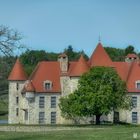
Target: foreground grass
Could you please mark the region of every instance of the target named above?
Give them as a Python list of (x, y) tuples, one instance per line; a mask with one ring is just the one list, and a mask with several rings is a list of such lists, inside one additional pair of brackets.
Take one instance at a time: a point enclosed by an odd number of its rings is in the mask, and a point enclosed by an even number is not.
[(100, 127), (95, 127), (87, 129), (87, 127), (83, 129), (79, 130), (73, 130), (75, 129), (69, 130), (62, 130), (43, 132), (25, 132), (0, 132), (0, 140), (47, 140), (45, 139), (50, 140), (133, 140), (133, 133), (137, 133), (138, 135), (138, 136), (137, 140), (140, 140), (140, 127), (134, 126), (106, 126), (102, 127), (98, 126)]

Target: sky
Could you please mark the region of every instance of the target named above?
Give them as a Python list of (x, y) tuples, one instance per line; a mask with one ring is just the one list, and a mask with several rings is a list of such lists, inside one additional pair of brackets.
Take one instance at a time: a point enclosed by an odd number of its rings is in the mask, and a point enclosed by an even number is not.
[(79, 51), (84, 50), (86, 54), (90, 56), (95, 48), (99, 41), (99, 35), (104, 46), (107, 46), (120, 48), (124, 48), (129, 45), (133, 45), (136, 49), (136, 51), (140, 51), (140, 0), (0, 0), (0, 25), (4, 25), (19, 31), (23, 36), (22, 43), (26, 45), (29, 49), (33, 49), (44, 50), (48, 52), (61, 52), (71, 44), (75, 51)]

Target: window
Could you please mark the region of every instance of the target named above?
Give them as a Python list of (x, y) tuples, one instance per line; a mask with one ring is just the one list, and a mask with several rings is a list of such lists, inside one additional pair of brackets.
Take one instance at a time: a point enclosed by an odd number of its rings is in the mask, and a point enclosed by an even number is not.
[(132, 123), (137, 123), (137, 112), (132, 112)]
[(19, 87), (19, 83), (16, 83), (16, 88), (18, 91)]
[(53, 96), (51, 98), (51, 108), (56, 108), (56, 98), (57, 97)]
[(16, 97), (16, 103), (18, 106), (19, 101), (19, 97)]
[(39, 124), (43, 124), (44, 123), (45, 113), (43, 112), (39, 112)]
[(20, 115), (19, 114), (19, 108), (16, 108), (16, 116)]
[(140, 89), (140, 80), (136, 81), (136, 88), (139, 89)]
[(50, 90), (51, 88), (51, 84), (49, 83), (45, 83), (45, 88), (46, 90)]
[(25, 110), (25, 120), (28, 120), (28, 110)]
[(44, 86), (45, 90), (51, 90), (52, 88), (52, 82), (48, 80), (46, 81), (44, 81)]
[(45, 98), (44, 97), (40, 97), (39, 100), (39, 108), (44, 108), (44, 100)]
[(51, 124), (56, 124), (56, 112), (51, 112)]
[(133, 108), (136, 108), (137, 106), (137, 97), (132, 97), (132, 104)]

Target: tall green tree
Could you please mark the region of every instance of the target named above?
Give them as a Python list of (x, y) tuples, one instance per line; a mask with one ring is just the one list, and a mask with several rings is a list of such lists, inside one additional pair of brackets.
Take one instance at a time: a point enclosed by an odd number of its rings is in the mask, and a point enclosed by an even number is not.
[(28, 75), (30, 75), (30, 74), (33, 70), (35, 66), (36, 66), (38, 62), (48, 60), (47, 55), (47, 53), (43, 50), (26, 50), (26, 52), (22, 53), (20, 57), (21, 60), (23, 65), (25, 66), (25, 69)]
[(64, 48), (64, 53), (66, 53), (67, 54), (70, 61), (74, 61), (78, 60), (81, 55), (82, 54), (87, 61), (88, 59), (88, 57), (83, 50), (81, 51), (74, 51), (72, 46), (70, 44), (65, 50)]
[(125, 50), (124, 49), (109, 47), (105, 47), (106, 52), (107, 52), (112, 60), (113, 61), (124, 61), (125, 55)]
[(105, 67), (95, 67), (91, 69), (90, 70), (90, 71), (81, 76), (80, 81), (79, 79), (78, 89), (73, 93), (68, 96), (60, 98), (60, 106), (59, 104), (62, 114), (62, 116), (69, 119), (72, 118), (87, 117), (95, 115), (96, 117), (96, 124), (100, 124), (100, 119), (101, 115), (105, 114), (106, 115), (113, 111), (117, 109), (123, 108), (127, 108), (128, 109), (130, 104), (129, 100), (126, 95), (127, 91), (126, 89), (126, 85), (124, 81), (122, 81), (116, 72), (113, 68)]
[(129, 46), (125, 48), (125, 55), (133, 53), (136, 54), (134, 46), (130, 45)]

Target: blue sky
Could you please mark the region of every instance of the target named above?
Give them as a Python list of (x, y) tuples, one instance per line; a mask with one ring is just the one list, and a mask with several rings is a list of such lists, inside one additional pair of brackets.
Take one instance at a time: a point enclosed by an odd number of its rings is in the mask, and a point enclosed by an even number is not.
[(101, 41), (104, 46), (107, 46), (123, 48), (127, 47), (129, 45), (135, 46), (136, 50), (140, 51), (140, 0), (0, 0), (0, 24), (2, 24), (10, 27), (16, 29), (24, 35), (22, 42), (32, 49), (43, 49), (48, 52), (52, 51), (57, 52), (62, 52), (68, 45), (72, 45), (75, 51), (83, 50), (90, 56), (97, 44), (98, 43), (99, 35), (101, 36)]

